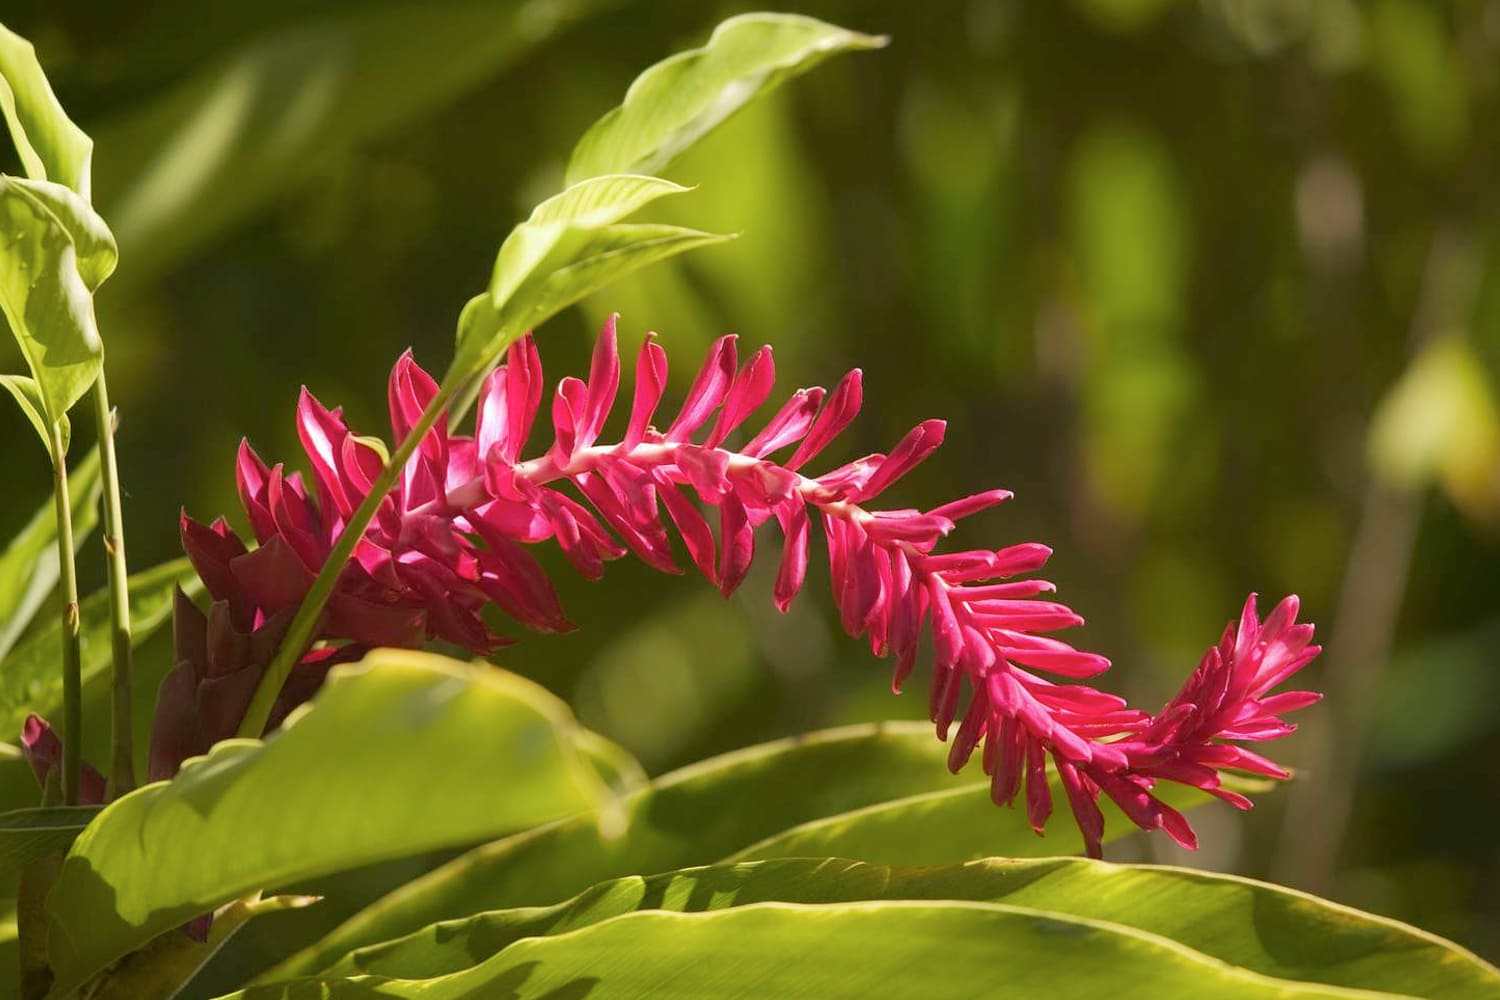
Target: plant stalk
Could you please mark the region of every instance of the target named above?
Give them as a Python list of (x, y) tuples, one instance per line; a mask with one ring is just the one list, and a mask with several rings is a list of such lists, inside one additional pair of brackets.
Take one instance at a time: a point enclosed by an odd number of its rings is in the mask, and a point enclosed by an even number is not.
[(339, 576), (383, 501), (395, 485), (407, 462), (426, 433), (431, 430), (465, 380), (447, 379), (387, 462), (365, 498), (348, 522), (299, 607), (279, 648), (258, 684), (237, 732), (240, 738), (261, 738), (277, 697), (290, 672), (314, 640), (319, 622)]
[(133, 677), (132, 631), (121, 494), (114, 436), (116, 419), (110, 405), (105, 375), (102, 371), (93, 386), (102, 474), (103, 518), (104, 526), (103, 541), (106, 557), (111, 628), (112, 660), (112, 753), (107, 796), (112, 799), (135, 788), (132, 691)]
[(81, 673), (81, 628), (65, 447), (59, 422), (51, 425), (51, 448), (54, 464), (54, 495), (56, 512), (59, 577), (63, 602), (62, 639), (64, 694), (62, 789), (64, 805), (78, 804), (79, 781), (81, 766), (82, 710)]

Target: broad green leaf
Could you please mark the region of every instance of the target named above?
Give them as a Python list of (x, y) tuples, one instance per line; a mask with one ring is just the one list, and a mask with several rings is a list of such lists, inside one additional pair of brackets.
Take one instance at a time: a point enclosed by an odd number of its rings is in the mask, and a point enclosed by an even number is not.
[[(30, 711), (46, 716), (55, 712), (63, 703), (62, 677), (59, 667), (61, 622), (55, 619), (35, 631), (5, 659), (0, 670), (0, 735), (17, 733)], [(192, 595), (201, 591), (201, 584), (186, 558), (175, 560), (132, 575), (128, 580), (133, 644), (142, 643), (170, 619), (173, 590), (179, 586)], [(82, 601), (82, 674), (85, 685), (107, 674), (112, 661), (108, 592), (102, 589)]]
[(317, 979), (253, 988), (236, 995), (244, 1000), (382, 998), (454, 1000), (482, 997), (540, 998), (717, 998), (814, 997), (824, 1000), (882, 998), (1107, 997), (1111, 1000), (1160, 1000), (1164, 997), (1233, 1000), (1396, 997), (1276, 979), (1226, 965), (1162, 937), (1120, 925), (1002, 904), (947, 901), (884, 901), (823, 905), (761, 903), (704, 913), (634, 912), (559, 936), (522, 940), (472, 969), (431, 980)]
[(66, 857), (47, 904), (53, 923), (49, 944), (62, 995), (118, 958), (202, 912), (254, 891), (412, 854), (466, 843), (608, 805), (610, 796), (571, 738), (575, 725), (565, 706), (538, 686), (498, 669), (410, 651), (379, 650), (357, 665), (336, 668), (314, 701), (264, 741), (229, 739), (186, 766), (175, 779), (144, 787), (112, 803), (80, 836)]
[[(707, 233), (674, 225), (617, 223), (594, 228), (568, 226), (550, 249), (538, 270), (519, 281), (513, 292), (501, 302), (487, 294), (471, 301), (460, 317), (456, 355), (451, 374), (470, 380), (487, 368), (511, 342), (584, 297), (623, 276), (655, 262), (698, 247), (726, 241), (733, 236)], [(517, 251), (529, 257), (534, 250)]]
[[(49, 421), (40, 388), (34, 379), (24, 376), (0, 374), (0, 383), (11, 395), (38, 434), (44, 447), (51, 456), (53, 445)], [(66, 455), (70, 443), (71, 425), (65, 414), (61, 421), (62, 456), (52, 455), (54, 461)]]
[[(56, 540), (57, 524), (54, 501), (50, 497), (36, 511), (21, 532), (14, 537), (0, 555), (0, 693), (5, 690), (4, 676), (12, 672), (10, 652), (56, 584), (59, 570)], [(80, 549), (97, 524), (102, 485), (98, 452), (96, 447), (70, 471), (69, 480), (75, 553)], [(10, 735), (12, 731), (0, 728), (0, 738)]]
[[(989, 802), (987, 789), (953, 777), (946, 769), (947, 748), (924, 722), (851, 726), (760, 745), (704, 761), (665, 775), (625, 800), (629, 822), (624, 836), (609, 842), (586, 820), (569, 820), (477, 848), (379, 900), (323, 939), (279, 965), (267, 978), (283, 978), (320, 971), (355, 948), (407, 934), (429, 924), (492, 909), (554, 904), (606, 879), (716, 862), (791, 827), (885, 803), (921, 803), (924, 795), (951, 790), (981, 802), (992, 816), (949, 862), (1002, 853), (1036, 855), (1081, 849), (1080, 837), (1061, 816), (1044, 839), (1033, 835), (1022, 812), (998, 809)], [(1120, 836), (1134, 828), (1117, 813), (1107, 813), (1106, 836)]]
[(836, 53), (878, 48), (887, 43), (884, 38), (856, 33), (799, 15), (755, 13), (733, 17), (719, 24), (704, 47), (681, 52), (647, 69), (631, 85), (622, 104), (602, 117), (581, 139), (573, 153), (565, 176), (568, 184), (596, 175), (625, 173), (656, 174), (738, 110), (784, 81), (805, 72)]
[(596, 0), (437, 0), (416, 5), (356, 5), (337, 15), (313, 18), (249, 41), (162, 99), (94, 129), (101, 155), (96, 197), (130, 255), (129, 282), (146, 282), (296, 184), (316, 183), (327, 165), (375, 140), (409, 126), (490, 78), (597, 5)]
[(0, 237), (4, 242), (4, 252), (0, 254), (0, 307), (38, 384), (49, 423), (59, 421), (93, 383), (101, 368), (103, 350), (95, 320), (91, 293), (113, 268), (115, 258), (114, 243), (102, 221), (79, 196), (61, 185), (0, 175)]
[(404, 938), (353, 952), (326, 975), (365, 975), (424, 980), (464, 970), (524, 938), (562, 934), (640, 909), (700, 912), (767, 902), (836, 903), (869, 900), (958, 900), (1008, 904), (1133, 927), (1179, 943), (1228, 964), (1272, 977), (1354, 988), (1395, 991), (1440, 1000), (1481, 1000), (1500, 991), (1500, 972), (1464, 949), (1410, 926), (1267, 883), (1180, 868), (1119, 865), (1082, 859), (988, 859), (957, 866), (900, 868), (830, 858), (781, 860), (701, 868), (607, 881), (558, 906), (497, 911), (431, 926)]
[(14, 873), (29, 861), (55, 851), (65, 850), (87, 824), (100, 810), (97, 806), (65, 806), (24, 809), (0, 814), (0, 873)]
[(24, 170), (29, 178), (51, 181), (71, 189), (86, 200), (89, 196), (92, 142), (67, 116), (51, 89), (30, 42), (0, 25), (0, 105)]

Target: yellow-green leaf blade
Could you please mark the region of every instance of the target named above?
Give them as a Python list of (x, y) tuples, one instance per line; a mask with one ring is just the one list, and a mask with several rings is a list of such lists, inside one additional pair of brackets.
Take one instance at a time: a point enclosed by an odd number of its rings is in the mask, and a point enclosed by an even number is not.
[(266, 741), (229, 740), (173, 778), (138, 790), (110, 804), (73, 844), (47, 903), (53, 925), (49, 940), (59, 993), (73, 988), (114, 960), (202, 912), (252, 891), (427, 850), (470, 842), (604, 805), (607, 793), (570, 738), (573, 722), (562, 704), (532, 683), (493, 668), (415, 652), (380, 650), (357, 666), (336, 668), (312, 705)]
[(330, 1000), (372, 996), (442, 1000), (479, 997), (698, 998), (816, 997), (825, 1000), (881, 998), (1108, 997), (1112, 1000), (1161, 1000), (1164, 996), (1221, 1000), (1370, 1000), (1399, 996), (1270, 978), (1224, 964), (1164, 938), (1124, 926), (1003, 904), (945, 901), (882, 901), (824, 905), (764, 903), (706, 913), (634, 912), (558, 936), (523, 940), (467, 971), (431, 980), (322, 979), (253, 988), (236, 996), (249, 1000), (314, 996)]
[(884, 38), (861, 34), (799, 15), (756, 13), (733, 17), (720, 24), (703, 47), (679, 53), (648, 68), (631, 85), (622, 104), (601, 118), (576, 145), (566, 173), (567, 183), (602, 174), (628, 173), (657, 174), (736, 111), (788, 79), (805, 72), (836, 53), (881, 48)]
[(1240, 877), (1175, 868), (1113, 864), (1075, 858), (991, 859), (943, 867), (891, 867), (833, 858), (804, 858), (714, 866), (606, 882), (554, 907), (497, 911), (429, 927), (403, 938), (357, 951), (329, 971), (328, 976), (366, 974), (405, 979), (426, 979), (462, 971), (527, 937), (563, 934), (641, 909), (702, 912), (767, 902), (816, 904), (882, 900), (955, 900), (1006, 904), (1127, 926), (1176, 942), (1222, 962), (1267, 976), (1348, 988), (1394, 991), (1439, 1000), (1482, 1000), (1500, 991), (1500, 972), (1460, 947), (1412, 927), (1277, 886)]
[[(569, 821), (479, 847), (379, 900), (316, 943), (282, 963), (267, 976), (281, 978), (322, 970), (355, 948), (410, 933), (432, 923), (500, 908), (554, 904), (606, 879), (716, 862), (791, 828), (835, 816), (838, 823), (860, 809), (946, 792), (968, 797), (988, 818), (947, 862), (1000, 853), (1056, 853), (1081, 847), (1078, 835), (1066, 823), (1055, 823), (1047, 840), (1034, 836), (1022, 811), (996, 809), (985, 790), (951, 775), (945, 767), (947, 750), (925, 722), (851, 726), (755, 746), (698, 763), (663, 776), (623, 801), (630, 820), (624, 835), (607, 842), (589, 822)], [(1134, 827), (1114, 819), (1105, 828), (1109, 838), (1129, 832)]]

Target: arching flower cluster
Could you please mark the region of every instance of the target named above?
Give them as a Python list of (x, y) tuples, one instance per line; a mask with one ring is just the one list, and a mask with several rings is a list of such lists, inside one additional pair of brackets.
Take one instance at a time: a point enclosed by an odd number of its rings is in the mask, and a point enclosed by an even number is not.
[[(1030, 577), (1051, 555), (1043, 544), (940, 552), (958, 521), (1011, 497), (996, 489), (927, 509), (880, 509), (874, 502), (941, 445), (945, 424), (925, 420), (885, 454), (871, 454), (816, 476), (803, 470), (852, 422), (861, 406), (861, 373), (853, 370), (833, 390), (799, 389), (754, 430), (742, 429), (773, 392), (774, 364), (768, 347), (740, 362), (734, 337), (717, 341), (675, 415), (657, 416), (667, 383), (667, 354), (649, 336), (640, 350), (624, 433), (614, 442), (600, 438), (620, 392), (621, 366), (612, 319), (598, 341), (587, 381), (565, 377), (551, 400), (552, 441), (544, 452), (524, 457), (545, 390), (534, 340), (519, 340), (482, 388), (473, 435), (455, 434), (442, 421), (425, 436), (340, 578), (313, 650), (282, 699), (286, 707), (310, 693), (328, 664), (377, 645), (414, 645), (435, 636), (484, 654), (506, 641), (487, 626), (481, 612), (491, 604), (528, 629), (550, 633), (571, 628), (551, 583), (527, 547), (552, 540), (583, 576), (598, 578), (607, 562), (631, 553), (663, 572), (680, 573), (673, 535), (693, 565), (727, 596), (743, 582), (757, 550), (756, 528), (775, 520), (782, 538), (773, 601), (785, 611), (804, 584), (816, 522), (825, 541), (835, 599), (846, 631), (893, 661), (896, 689), (911, 675), (928, 636), (932, 650), (931, 715), (957, 772), (978, 749), (998, 804), (1023, 797), (1030, 822), (1039, 833), (1052, 812), (1049, 760), (1092, 855), (1099, 854), (1103, 823), (1097, 800), (1107, 795), (1138, 825), (1193, 845), (1190, 825), (1153, 793), (1158, 781), (1185, 782), (1246, 808), (1249, 801), (1220, 785), (1224, 768), (1284, 778), (1285, 771), (1235, 742), (1269, 740), (1292, 730), (1279, 716), (1317, 700), (1309, 692), (1268, 693), (1316, 656), (1310, 625), (1296, 623), (1297, 599), (1287, 597), (1262, 623), (1253, 598), (1164, 711), (1152, 716), (1082, 682), (1108, 669), (1109, 661), (1049, 635), (1082, 621), (1071, 609), (1047, 598), (1052, 584)], [(241, 446), (238, 488), (259, 547), (249, 551), (221, 522), (209, 528), (184, 519), (184, 540), (215, 603), (205, 627), (179, 628), (178, 697), (159, 706), (158, 730), (181, 733), (187, 716), (196, 719), (191, 737), (163, 749), (162, 767), (175, 766), (189, 745), (229, 735), (244, 705), (275, 643), (282, 629), (380, 470), (385, 451), (304, 390), (297, 410), (299, 434), (314, 474), (312, 485)], [(400, 441), (439, 389), (408, 353), (395, 366), (388, 389), (393, 435)], [(190, 708), (211, 686), (242, 675), (209, 724)]]

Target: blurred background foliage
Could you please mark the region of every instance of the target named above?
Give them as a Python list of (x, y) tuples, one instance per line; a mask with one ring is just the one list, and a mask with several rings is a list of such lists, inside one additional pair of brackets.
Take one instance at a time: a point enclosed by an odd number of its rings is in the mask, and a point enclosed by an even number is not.
[[(1312, 679), (1330, 696), (1280, 752), (1304, 774), (1248, 815), (1205, 813), (1197, 856), (1139, 837), (1116, 854), (1265, 875), (1420, 924), (1497, 958), (1500, 948), (1500, 294), (1500, 0), (939, 0), (805, 0), (798, 11), (894, 39), (887, 51), (836, 62), (739, 117), (671, 173), (702, 188), (672, 211), (699, 228), (742, 231), (741, 239), (633, 277), (541, 331), (551, 375), (582, 372), (593, 331), (616, 309), (627, 349), (659, 330), (683, 387), (712, 337), (729, 330), (775, 346), (784, 392), (865, 368), (868, 412), (844, 443), (845, 456), (886, 447), (920, 418), (949, 418), (948, 445), (892, 496), (915, 507), (1001, 484), (1017, 499), (961, 528), (963, 546), (1043, 540), (1057, 548), (1049, 576), (1090, 623), (1075, 639), (1114, 658), (1113, 686), (1149, 707), (1171, 693), (1252, 589), (1271, 601), (1294, 590), (1329, 646)], [(94, 199), (119, 236), (122, 264), (99, 301), (117, 403), (133, 567), (176, 556), (176, 511), (237, 517), (231, 461), (241, 435), (271, 459), (298, 457), (292, 410), (302, 382), (369, 433), (384, 432), (384, 375), (404, 347), (433, 369), (447, 364), (457, 309), (484, 282), (503, 233), (558, 183), (570, 144), (646, 64), (691, 43), (744, 3), (599, 0), (261, 1), (8, 0), (5, 22), (34, 41), (66, 107), (96, 139)], [(500, 658), (569, 698), (586, 722), (634, 749), (653, 772), (757, 740), (845, 721), (923, 715), (924, 693), (891, 698), (884, 668), (840, 632), (815, 566), (806, 598), (783, 618), (770, 605), (771, 559), (727, 606), (698, 578), (667, 579), (624, 561), (591, 586), (551, 559), (577, 634), (523, 639)], [(48, 474), (20, 414), (2, 411), (0, 437), (16, 461), (0, 506), (0, 529), (17, 529), (48, 493)], [(169, 644), (159, 636), (144, 655), (149, 678), (165, 671)]]

